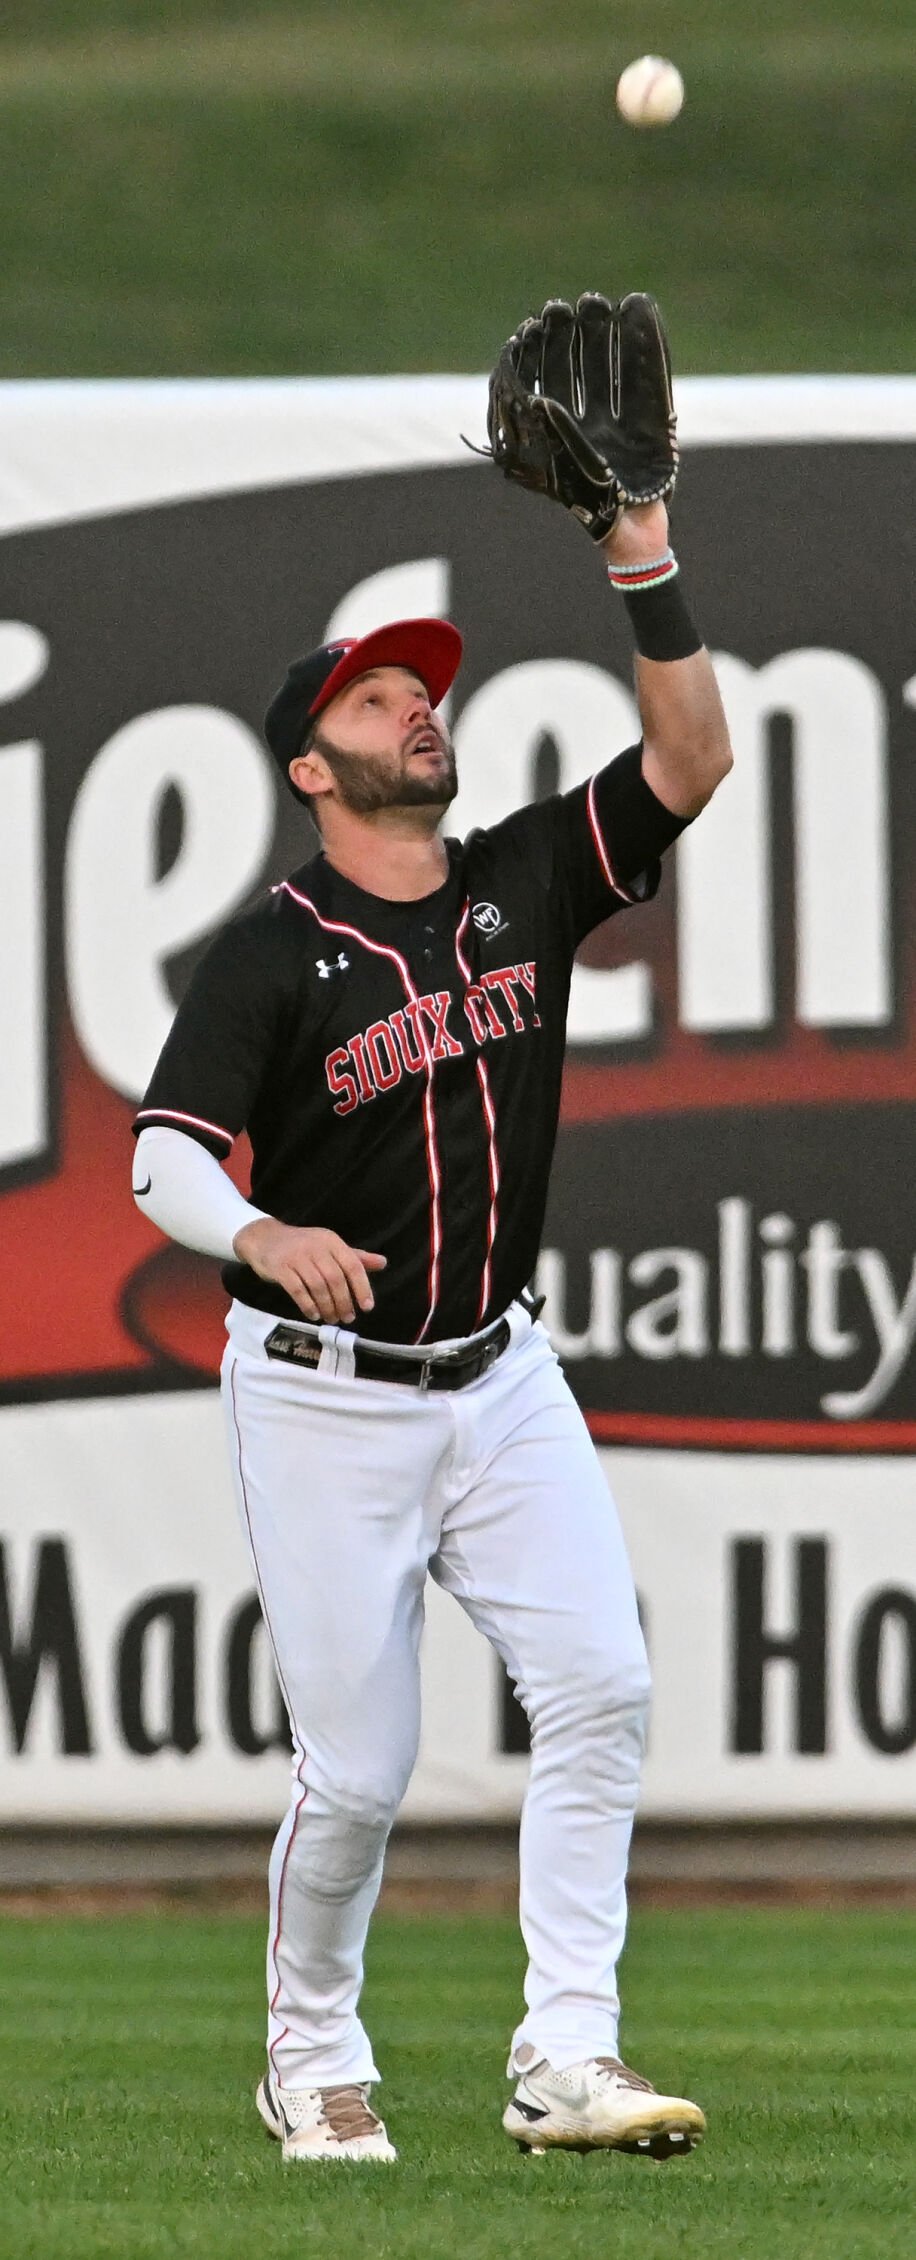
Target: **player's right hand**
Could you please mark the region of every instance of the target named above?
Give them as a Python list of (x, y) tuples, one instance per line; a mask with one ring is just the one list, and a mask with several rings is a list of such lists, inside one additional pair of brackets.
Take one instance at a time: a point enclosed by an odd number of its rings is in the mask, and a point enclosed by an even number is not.
[(261, 1278), (279, 1284), (308, 1320), (332, 1324), (351, 1324), (358, 1310), (369, 1312), (375, 1305), (368, 1272), (384, 1270), (388, 1259), (379, 1254), (349, 1247), (334, 1231), (319, 1227), (293, 1228), (267, 1216), (242, 1227), (232, 1240), (236, 1255)]

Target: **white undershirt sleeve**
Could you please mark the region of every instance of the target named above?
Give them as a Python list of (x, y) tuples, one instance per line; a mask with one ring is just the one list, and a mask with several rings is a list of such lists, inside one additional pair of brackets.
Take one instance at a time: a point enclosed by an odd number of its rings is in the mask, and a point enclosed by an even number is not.
[(234, 1257), (233, 1239), (243, 1226), (267, 1214), (245, 1201), (214, 1156), (193, 1137), (159, 1124), (144, 1129), (136, 1140), (132, 1185), (136, 1205), (169, 1237), (195, 1250), (229, 1261)]

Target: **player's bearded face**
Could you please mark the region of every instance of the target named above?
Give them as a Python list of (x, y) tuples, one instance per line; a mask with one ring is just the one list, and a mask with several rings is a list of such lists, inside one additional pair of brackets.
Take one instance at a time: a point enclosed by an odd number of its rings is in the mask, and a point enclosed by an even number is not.
[(441, 718), (416, 699), (405, 701), (386, 686), (380, 688), (357, 685), (353, 699), (341, 698), (341, 710), (328, 726), (314, 728), (310, 743), (333, 775), (340, 803), (351, 812), (365, 816), (387, 808), (428, 806), (445, 810), (457, 794), (457, 774), (452, 740)]
[(438, 740), (438, 751), (427, 753), (416, 746), (417, 730), (399, 750), (366, 752), (334, 743), (316, 729), (311, 741), (333, 774), (340, 803), (354, 814), (369, 814), (386, 808), (428, 805), (446, 808), (457, 795), (457, 773), (451, 739), (440, 721), (426, 724), (421, 737)]

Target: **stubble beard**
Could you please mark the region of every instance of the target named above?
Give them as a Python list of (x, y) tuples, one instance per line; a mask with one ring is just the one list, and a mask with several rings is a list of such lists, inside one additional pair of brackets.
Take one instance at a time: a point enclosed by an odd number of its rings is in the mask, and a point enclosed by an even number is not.
[(426, 774), (405, 751), (388, 757), (384, 767), (374, 765), (365, 754), (336, 745), (316, 729), (309, 744), (322, 755), (335, 780), (341, 805), (354, 814), (369, 815), (389, 808), (436, 807), (444, 812), (457, 795), (457, 774), (454, 751), (450, 737), (441, 724), (436, 725), (436, 734), (448, 761), (445, 769), (436, 775)]

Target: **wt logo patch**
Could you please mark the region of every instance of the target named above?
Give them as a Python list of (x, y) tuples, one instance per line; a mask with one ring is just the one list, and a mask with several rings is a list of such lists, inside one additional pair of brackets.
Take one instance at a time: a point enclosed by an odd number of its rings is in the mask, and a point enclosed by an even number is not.
[(487, 901), (474, 904), (471, 914), (475, 927), (488, 939), (492, 939), (507, 929), (508, 921), (504, 920), (498, 906)]

